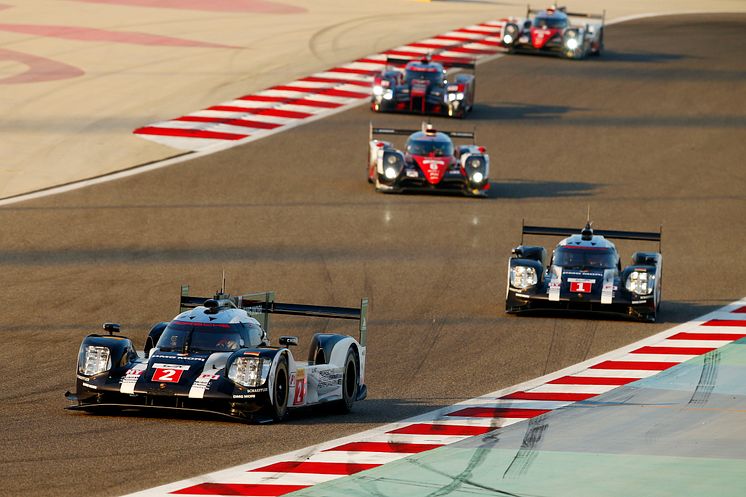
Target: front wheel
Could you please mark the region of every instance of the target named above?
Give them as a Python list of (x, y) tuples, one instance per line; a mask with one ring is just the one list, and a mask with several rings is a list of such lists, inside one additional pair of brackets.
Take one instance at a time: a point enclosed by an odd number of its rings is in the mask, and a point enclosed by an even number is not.
[(342, 381), (342, 399), (338, 401), (336, 406), (339, 413), (349, 413), (358, 394), (359, 385), (358, 384), (358, 370), (357, 357), (354, 351), (350, 349), (347, 354), (344, 365), (344, 371)]
[(282, 421), (287, 415), (288, 407), (288, 369), (286, 360), (283, 356), (279, 361), (276, 368), (271, 387), (272, 389), (272, 403), (269, 407), (269, 413), (274, 421)]

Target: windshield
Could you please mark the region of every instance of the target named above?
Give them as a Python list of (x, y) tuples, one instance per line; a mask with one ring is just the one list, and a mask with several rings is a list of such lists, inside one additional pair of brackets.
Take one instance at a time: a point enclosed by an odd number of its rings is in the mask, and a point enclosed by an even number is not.
[(157, 346), (161, 351), (173, 351), (182, 352), (188, 350), (196, 352), (219, 352), (236, 350), (244, 343), (243, 336), (247, 325), (243, 323), (222, 324), (218, 323), (204, 323), (180, 321), (172, 321), (166, 328), (158, 341)]
[(416, 70), (410, 69), (406, 71), (406, 80), (410, 82), (414, 80), (426, 80), (430, 83), (441, 84), (442, 80), (442, 73), (439, 71), (430, 71)]
[(407, 142), (406, 150), (410, 155), (427, 156), (432, 155), (437, 156), (448, 156), (453, 155), (453, 147), (452, 143), (444, 141), (424, 140), (416, 140), (412, 139)]
[(561, 28), (565, 28), (567, 25), (567, 20), (562, 18), (537, 17), (533, 22), (533, 27), (554, 29)]
[(588, 268), (600, 268), (607, 269), (616, 267), (618, 258), (614, 250), (606, 248), (584, 247), (572, 247), (564, 246), (556, 249), (553, 264), (565, 268), (585, 269)]

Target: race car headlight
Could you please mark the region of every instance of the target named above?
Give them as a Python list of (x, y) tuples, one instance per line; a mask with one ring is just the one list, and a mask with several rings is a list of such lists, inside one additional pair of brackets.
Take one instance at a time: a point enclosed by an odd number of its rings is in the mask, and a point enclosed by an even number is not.
[(398, 170), (394, 167), (386, 167), (384, 171), (384, 174), (386, 178), (390, 180), (395, 179), (398, 175)]
[(379, 96), (383, 95), (384, 91), (383, 87), (377, 85), (373, 87), (373, 93), (375, 96)]
[(478, 183), (482, 182), (484, 178), (484, 175), (480, 172), (478, 171), (473, 174), (472, 179), (473, 182)]
[(652, 277), (646, 272), (633, 271), (629, 275), (625, 284), (627, 290), (638, 295), (647, 295), (651, 293), (653, 289), (653, 284)]
[(457, 96), (455, 93), (449, 93), (447, 97), (449, 102), (456, 100)]
[(386, 100), (391, 100), (393, 97), (393, 91), (389, 89), (383, 93), (383, 98)]
[(388, 155), (386, 161), (389, 165), (395, 165), (398, 163), (398, 159), (396, 155)]
[(511, 286), (522, 289), (526, 289), (538, 283), (538, 276), (535, 268), (526, 266), (513, 266), (510, 270), (510, 280)]
[(469, 160), (468, 163), (472, 168), (478, 168), (482, 166), (482, 161), (476, 158)]
[(80, 374), (87, 376), (98, 374), (111, 369), (111, 361), (109, 348), (104, 346), (98, 346), (88, 345), (81, 348), (79, 360), (78, 370)]
[(573, 37), (567, 39), (565, 43), (566, 47), (570, 50), (574, 50), (578, 48), (579, 44), (577, 39)]
[(505, 35), (503, 38), (503, 42), (506, 44), (510, 44), (512, 43), (514, 39), (512, 35), (510, 34), (505, 34)]
[(269, 366), (266, 367), (266, 374), (263, 363), (272, 364), (257, 357), (238, 357), (231, 365), (228, 372), (228, 378), (241, 385), (247, 387), (258, 387), (265, 381), (269, 371)]

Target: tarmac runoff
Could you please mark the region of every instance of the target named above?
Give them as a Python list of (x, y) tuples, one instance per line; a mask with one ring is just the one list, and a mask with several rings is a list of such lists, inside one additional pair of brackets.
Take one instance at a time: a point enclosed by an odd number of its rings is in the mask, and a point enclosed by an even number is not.
[(439, 496), (602, 496), (743, 496), (746, 471), (746, 344), (746, 337), (731, 344), (680, 364), (653, 376), (629, 384), (588, 400), (574, 403), (528, 420), (434, 450), (415, 455), (351, 476), (317, 485), (292, 494), (296, 496), (353, 497), (406, 495), (410, 497)]

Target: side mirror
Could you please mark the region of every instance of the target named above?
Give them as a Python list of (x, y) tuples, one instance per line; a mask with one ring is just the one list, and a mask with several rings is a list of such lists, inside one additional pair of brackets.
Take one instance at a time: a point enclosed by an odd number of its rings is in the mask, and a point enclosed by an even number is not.
[(114, 333), (119, 333), (120, 331), (120, 324), (114, 323), (104, 323), (102, 328), (106, 331), (111, 335)]
[(293, 346), (297, 346), (299, 342), (299, 340), (297, 336), (281, 336), (279, 339), (279, 344), (286, 347)]

